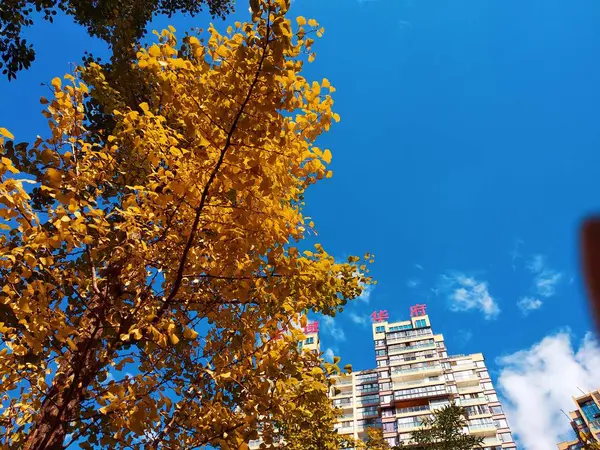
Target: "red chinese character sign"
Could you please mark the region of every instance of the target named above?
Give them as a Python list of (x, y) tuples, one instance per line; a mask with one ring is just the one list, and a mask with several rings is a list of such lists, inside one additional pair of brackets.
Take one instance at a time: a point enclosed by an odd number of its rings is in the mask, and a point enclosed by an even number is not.
[(305, 328), (304, 326), (303, 332), (306, 333), (318, 333), (319, 329), (319, 323), (318, 321), (314, 321), (307, 324)]
[(389, 316), (387, 310), (381, 310), (378, 312), (376, 311), (371, 314), (372, 321), (376, 323), (379, 322), (383, 322), (388, 320)]
[(426, 304), (417, 304), (415, 305), (410, 307), (410, 316), (413, 317), (423, 316), (426, 315)]

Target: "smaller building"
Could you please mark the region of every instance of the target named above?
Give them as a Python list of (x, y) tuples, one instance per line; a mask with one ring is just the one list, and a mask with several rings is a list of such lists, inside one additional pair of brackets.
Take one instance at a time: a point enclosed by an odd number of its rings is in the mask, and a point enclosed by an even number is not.
[(572, 397), (577, 409), (569, 413), (570, 423), (577, 437), (575, 440), (563, 442), (558, 444), (558, 449), (563, 450), (576, 450), (584, 448), (584, 445), (595, 444), (600, 444), (600, 390), (596, 390), (577, 397)]

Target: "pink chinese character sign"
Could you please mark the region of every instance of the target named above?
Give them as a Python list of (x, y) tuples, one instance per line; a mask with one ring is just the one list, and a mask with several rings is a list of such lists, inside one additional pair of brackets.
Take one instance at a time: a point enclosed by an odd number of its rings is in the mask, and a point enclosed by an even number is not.
[(415, 305), (410, 307), (410, 316), (413, 317), (423, 316), (426, 315), (426, 304), (417, 304)]
[(389, 317), (387, 310), (381, 310), (378, 312), (376, 311), (371, 314), (372, 322), (382, 322), (386, 321)]
[(307, 324), (305, 328), (304, 326), (303, 332), (306, 333), (318, 333), (319, 329), (319, 323), (318, 321), (314, 321)]

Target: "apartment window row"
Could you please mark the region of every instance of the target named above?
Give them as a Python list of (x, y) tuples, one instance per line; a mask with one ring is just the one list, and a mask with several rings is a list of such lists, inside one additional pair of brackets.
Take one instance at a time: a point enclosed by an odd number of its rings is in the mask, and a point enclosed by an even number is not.
[(369, 427), (376, 426), (380, 426), (381, 424), (381, 419), (377, 418), (378, 419), (365, 419), (357, 420), (357, 426)]
[(485, 427), (494, 426), (494, 422), (492, 419), (486, 418), (482, 418), (478, 419), (472, 419), (468, 421), (469, 428), (470, 427)]
[(429, 416), (412, 416), (413, 417), (400, 418), (396, 421), (398, 429), (403, 429), (422, 426), (424, 419)]
[(428, 347), (435, 343), (433, 339), (428, 339), (421, 341), (413, 341), (409, 342), (390, 345), (388, 348), (389, 352), (395, 351), (399, 351), (404, 350), (410, 348), (415, 348)]
[(377, 395), (365, 395), (367, 396), (362, 396), (357, 399), (361, 404), (372, 403), (377, 403), (379, 400), (379, 396)]
[(426, 351), (420, 350), (422, 351), (413, 352), (401, 355), (392, 355), (389, 359), (390, 363), (396, 361), (402, 362), (407, 361), (413, 361), (419, 358), (433, 358), (438, 356), (438, 353), (434, 351)]
[(427, 335), (433, 335), (431, 328), (424, 328), (422, 329), (414, 330), (399, 332), (388, 333), (386, 336), (387, 341), (397, 340), (412, 337)]
[(352, 399), (350, 398), (344, 398), (340, 399), (335, 399), (333, 402), (334, 406), (338, 406), (352, 403)]
[(361, 417), (378, 414), (378, 407), (376, 406), (371, 406), (369, 407), (361, 408), (357, 410), (357, 412)]
[[(433, 362), (421, 362), (417, 363), (414, 363), (402, 366), (402, 367), (397, 369), (395, 372), (400, 372), (413, 370), (418, 369), (424, 369), (437, 367), (441, 367), (439, 363)], [(393, 356), (389, 358), (391, 361), (394, 357)]]
[(435, 385), (437, 386), (431, 386), (416, 388), (412, 388), (400, 390), (394, 392), (394, 398), (408, 398), (421, 396), (428, 395), (432, 395), (446, 393), (447, 391), (445, 386)]
[(413, 329), (412, 324), (408, 324), (404, 325), (400, 325), (391, 327), (388, 329), (388, 332), (393, 332), (405, 330), (409, 329)]
[(378, 392), (379, 390), (379, 384), (375, 383), (371, 383), (373, 384), (366, 384), (357, 386), (357, 391), (361, 393), (370, 392)]
[(465, 407), (468, 416), (487, 414), (491, 413), (490, 412), (490, 408), (486, 405), (476, 405), (474, 406), (469, 406)]
[(376, 380), (377, 378), (377, 373), (368, 373), (366, 374), (362, 374), (356, 375), (356, 382), (359, 383), (367, 381)]

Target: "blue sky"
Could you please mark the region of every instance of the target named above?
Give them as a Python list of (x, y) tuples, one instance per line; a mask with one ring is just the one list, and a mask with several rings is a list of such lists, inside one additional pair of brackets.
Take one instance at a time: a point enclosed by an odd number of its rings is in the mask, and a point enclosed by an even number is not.
[[(332, 150), (334, 177), (309, 190), (306, 213), (314, 219), (321, 243), (338, 259), (368, 251), (377, 255), (372, 272), (379, 284), (335, 320), (321, 323), (323, 348), (332, 350), (357, 369), (370, 368), (375, 363), (367, 316), (374, 310), (387, 309), (392, 321), (407, 318), (410, 304), (427, 303), (435, 331), (444, 333), (450, 353), (483, 352), (506, 401), (523, 449), (545, 450), (569, 428), (559, 408), (569, 409), (569, 398), (581, 389), (600, 388), (593, 375), (600, 370), (600, 350), (587, 334), (592, 328), (579, 271), (577, 231), (583, 215), (600, 210), (597, 175), (600, 164), (600, 27), (600, 4), (593, 0), (570, 2), (555, 0), (294, 0), (291, 14), (317, 18), (327, 31), (316, 47), (317, 60), (306, 69), (307, 79), (328, 78), (337, 89), (335, 109), (343, 118), (319, 144)], [(44, 125), (38, 98), (48, 92), (40, 84), (68, 71), (70, 63), (78, 63), (85, 49), (103, 54), (103, 47), (67, 18), (59, 17), (55, 25), (39, 23), (28, 34), (39, 53), (32, 69), (19, 75), (18, 81), (0, 80), (1, 125), (11, 130), (18, 140), (30, 140)], [(177, 16), (173, 20), (157, 19), (152, 27), (161, 28), (171, 23), (180, 31), (208, 23), (206, 15), (193, 19)], [(532, 419), (527, 403), (540, 404), (549, 411), (544, 417)], [(246, 2), (239, 0), (238, 12), (228, 22), (247, 17)]]

